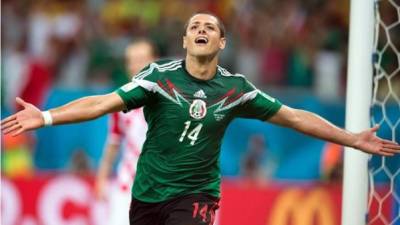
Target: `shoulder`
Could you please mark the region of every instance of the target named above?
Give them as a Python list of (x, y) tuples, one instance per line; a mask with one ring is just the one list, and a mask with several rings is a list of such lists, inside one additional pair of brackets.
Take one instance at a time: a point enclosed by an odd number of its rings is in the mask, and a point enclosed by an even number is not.
[(246, 79), (244, 75), (236, 73), (232, 73), (230, 72), (226, 69), (220, 66), (217, 66), (217, 68), (219, 72), (223, 77), (232, 78), (245, 79)]
[(247, 80), (245, 76), (241, 74), (236, 73), (232, 73), (230, 72), (226, 69), (220, 66), (217, 66), (217, 69), (220, 74), (223, 78), (239, 82), (247, 82)]
[(138, 79), (142, 79), (150, 75), (151, 73), (154, 77), (155, 76), (165, 73), (169, 71), (174, 71), (180, 68), (182, 68), (182, 59), (178, 60), (162, 59), (163, 60), (158, 60), (152, 63), (147, 66), (139, 73), (133, 78)]
[(233, 84), (237, 86), (236, 87), (241, 87), (244, 92), (250, 91), (258, 90), (257, 89), (244, 75), (236, 73), (234, 74), (225, 69), (225, 68), (218, 66), (218, 68), (217, 68), (222, 77), (228, 80), (228, 82), (235, 83)]

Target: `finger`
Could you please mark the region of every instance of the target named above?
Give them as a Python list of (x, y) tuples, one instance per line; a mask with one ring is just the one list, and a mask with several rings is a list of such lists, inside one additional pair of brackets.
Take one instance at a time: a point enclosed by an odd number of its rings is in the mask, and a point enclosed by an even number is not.
[(22, 99), (18, 97), (16, 97), (16, 102), (20, 105), (24, 107), (24, 108), (28, 106), (28, 103), (26, 102)]
[(8, 128), (3, 131), (6, 135), (7, 134), (15, 130), (20, 128), (21, 126), (18, 124), (17, 124), (13, 125), (13, 126)]
[(400, 153), (400, 149), (386, 148), (382, 148), (382, 151), (393, 153), (398, 153), (396, 154)]
[(377, 154), (384, 156), (392, 156), (395, 154), (388, 152), (381, 151)]
[(14, 137), (20, 135), (23, 131), (24, 133), (24, 128), (22, 128), (20, 129), (10, 135)]
[(9, 123), (2, 124), (1, 130), (4, 130), (12, 126), (13, 125), (17, 124), (18, 122), (15, 120), (11, 121), (7, 122)]
[(400, 150), (400, 145), (394, 144), (383, 144), (382, 147), (384, 148), (388, 148), (396, 150)]
[(3, 124), (16, 119), (16, 115), (14, 115), (16, 114), (12, 115), (6, 118), (1, 121), (1, 125), (3, 126)]
[(382, 143), (384, 144), (388, 144), (399, 145), (398, 143), (393, 141), (382, 139)]
[(14, 137), (20, 134), (24, 131), (24, 128), (21, 127), (20, 129), (10, 135)]
[(3, 131), (6, 135), (7, 134), (16, 130), (22, 127), (20, 124), (16, 124), (8, 128)]
[(378, 124), (376, 125), (370, 129), (372, 132), (377, 132), (375, 131), (379, 130), (380, 125)]

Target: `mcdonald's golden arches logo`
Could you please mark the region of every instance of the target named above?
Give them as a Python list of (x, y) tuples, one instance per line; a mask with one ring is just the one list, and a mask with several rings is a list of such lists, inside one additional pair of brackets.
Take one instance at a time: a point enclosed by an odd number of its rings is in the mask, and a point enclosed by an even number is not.
[(298, 188), (293, 188), (283, 192), (277, 199), (274, 207), (267, 222), (268, 225), (336, 225), (335, 216), (333, 212), (332, 202), (328, 193), (324, 189), (320, 188), (313, 189), (309, 192)]

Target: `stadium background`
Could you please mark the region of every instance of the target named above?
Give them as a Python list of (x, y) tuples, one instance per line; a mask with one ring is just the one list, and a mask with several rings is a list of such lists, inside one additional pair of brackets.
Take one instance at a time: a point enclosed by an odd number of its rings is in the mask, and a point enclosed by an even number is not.
[[(127, 81), (123, 57), (125, 48), (134, 38), (146, 37), (152, 39), (158, 47), (161, 58), (181, 58), (184, 53), (181, 47), (183, 24), (192, 13), (201, 10), (208, 10), (220, 16), (227, 28), (227, 48), (222, 52), (220, 64), (234, 72), (242, 73), (258, 87), (286, 104), (318, 113), (339, 126), (344, 126), (344, 101), (346, 74), (349, 1), (319, 0), (219, 0), (166, 0), (162, 1), (150, 0), (55, 0), (19, 1), (3, 0), (2, 5), (2, 106), (2, 118), (17, 110), (14, 99), (18, 96), (44, 109), (54, 107), (83, 96), (110, 92)], [(284, 128), (268, 125), (258, 121), (239, 119), (233, 122), (226, 133), (222, 147), (221, 166), (223, 178), (223, 197), (218, 223), (222, 225), (243, 224), (306, 225), (311, 224), (330, 225), (339, 224), (341, 195), (341, 147), (307, 137)], [(1, 168), (2, 172), (2, 224), (102, 224), (101, 211), (108, 208), (94, 201), (92, 194), (93, 178), (103, 150), (107, 128), (107, 116), (94, 121), (78, 124), (46, 128), (14, 138), (2, 136)], [(396, 118), (400, 117), (396, 104), (388, 106), (386, 116)], [(383, 126), (379, 135), (391, 138), (390, 128)], [(400, 160), (391, 160), (392, 166), (400, 165)], [(384, 211), (389, 214), (392, 206), (388, 204)]]

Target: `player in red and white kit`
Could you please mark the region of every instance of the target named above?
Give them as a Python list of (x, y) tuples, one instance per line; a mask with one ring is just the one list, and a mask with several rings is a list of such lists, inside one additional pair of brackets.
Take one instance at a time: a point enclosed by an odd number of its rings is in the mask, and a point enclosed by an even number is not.
[[(136, 165), (146, 136), (147, 124), (144, 118), (142, 108), (138, 108), (127, 113), (118, 112), (114, 113), (110, 116), (109, 129), (106, 148), (99, 168), (95, 185), (96, 197), (101, 200), (107, 199), (109, 203), (109, 222), (106, 224), (121, 225), (129, 225), (129, 210), (131, 198), (131, 188), (136, 171)], [(132, 43), (126, 48), (126, 61), (128, 70), (130, 75), (135, 75), (144, 67), (155, 60), (156, 56), (155, 48), (151, 42), (143, 39)], [(117, 178), (109, 185), (109, 179), (113, 164), (115, 160), (119, 150), (123, 150), (121, 160), (117, 168)], [(110, 190), (106, 189), (110, 186)]]

